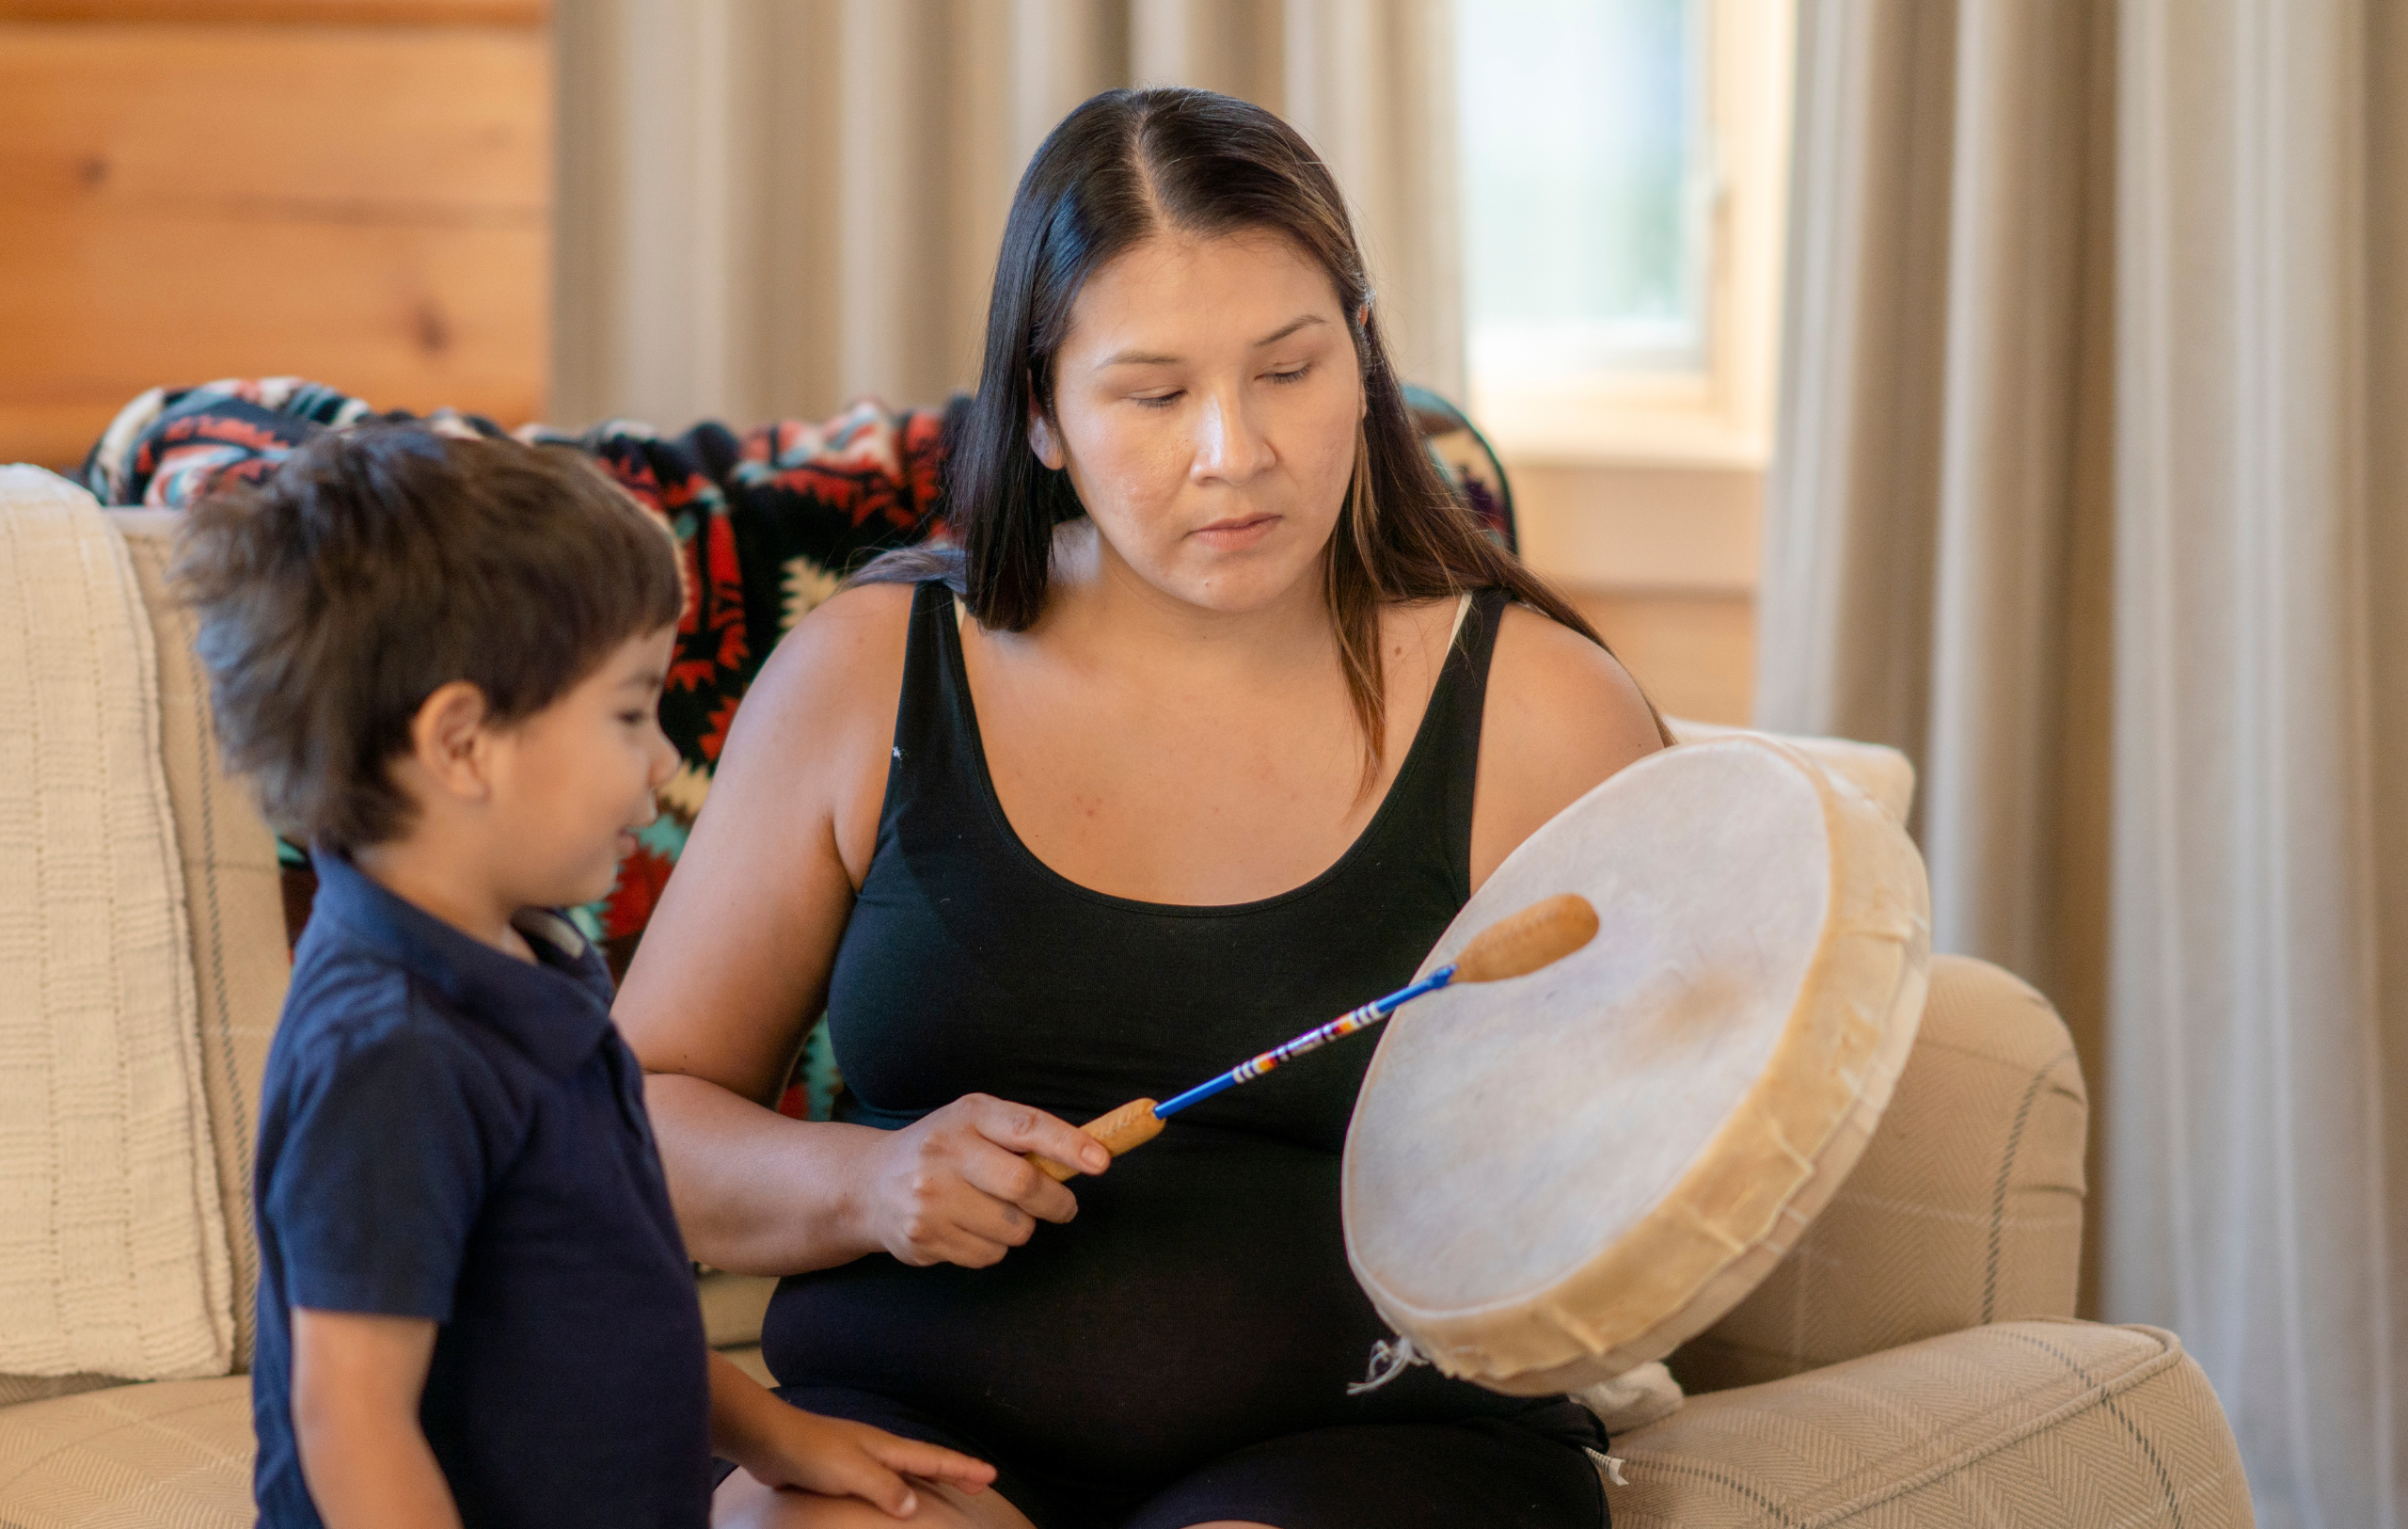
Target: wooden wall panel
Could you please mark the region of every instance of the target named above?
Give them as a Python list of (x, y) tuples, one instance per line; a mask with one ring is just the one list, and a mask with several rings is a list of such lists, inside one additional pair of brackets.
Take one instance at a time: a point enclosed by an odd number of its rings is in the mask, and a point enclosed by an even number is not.
[[(542, 414), (547, 339), (551, 88), (547, 37), (541, 25), (111, 24), (0, 20), (0, 461), (74, 462), (122, 403), (150, 385), (284, 373), (316, 377), (391, 407), (463, 406), (515, 422)], [(341, 0), (315, 0), (315, 10), (341, 10)]]
[(0, 0), (0, 21), (40, 21), (114, 24), (157, 22), (420, 26), (452, 24), (538, 27), (551, 15), (547, 0)]

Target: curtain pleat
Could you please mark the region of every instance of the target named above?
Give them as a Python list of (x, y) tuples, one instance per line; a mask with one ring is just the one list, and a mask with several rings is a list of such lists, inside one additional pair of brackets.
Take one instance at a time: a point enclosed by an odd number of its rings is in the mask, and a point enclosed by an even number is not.
[(2098, 1110), (2089, 1298), (2103, 1316), (2173, 1327), (2216, 1380), (2267, 1524), (2396, 1525), (2403, 1499), (2398, 1385), (2408, 1365), (2395, 1290), (2408, 1247), (2408, 624), (2395, 589), (2408, 565), (2408, 20), (2397, 7), (2336, 0), (1811, 0), (1804, 8), (1782, 433), (1768, 491), (1758, 716), (1767, 725), (1881, 739), (1917, 757), (1938, 946), (2001, 960), (2056, 996), (2077, 1034)]
[(2106, 1163), (2116, 1216), (2105, 1228), (2105, 1303), (2183, 1329), (2225, 1396), (2260, 1498), (2306, 1524), (2394, 1524), (2392, 1298), (2379, 1007), (2368, 549), (2366, 16), (2353, 6), (2164, 7), (2129, 10), (2123, 86), (2123, 447), (2117, 489), (2119, 646), (2115, 916), (2112, 1070), (2152, 1086), (2118, 1088)]
[(553, 418), (571, 424), (619, 414), (676, 427), (695, 418), (823, 417), (861, 394), (922, 404), (974, 385), (994, 261), (1011, 195), (1031, 154), (1062, 116), (1095, 91), (1131, 84), (1196, 84), (1245, 97), (1287, 116), (1321, 149), (1352, 201), (1402, 371), (1460, 396), (1463, 370), (1448, 0), (594, 0), (559, 11), (561, 119)]

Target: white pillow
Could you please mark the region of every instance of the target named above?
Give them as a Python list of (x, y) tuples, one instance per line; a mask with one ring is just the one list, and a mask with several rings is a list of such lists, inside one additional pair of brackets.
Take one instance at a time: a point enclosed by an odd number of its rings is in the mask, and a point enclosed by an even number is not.
[(182, 876), (162, 766), (153, 639), (122, 540), (87, 492), (39, 468), (0, 467), (0, 1372), (48, 1377), (92, 1373), (141, 1379), (224, 1375), (232, 1363), (231, 1266), (208, 1129)]

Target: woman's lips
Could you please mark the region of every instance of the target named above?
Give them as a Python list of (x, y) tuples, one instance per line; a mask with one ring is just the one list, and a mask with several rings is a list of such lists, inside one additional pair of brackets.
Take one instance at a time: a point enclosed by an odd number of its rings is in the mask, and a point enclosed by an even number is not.
[(1275, 514), (1218, 521), (1203, 527), (1192, 534), (1220, 550), (1235, 550), (1250, 547), (1266, 538), (1281, 518)]

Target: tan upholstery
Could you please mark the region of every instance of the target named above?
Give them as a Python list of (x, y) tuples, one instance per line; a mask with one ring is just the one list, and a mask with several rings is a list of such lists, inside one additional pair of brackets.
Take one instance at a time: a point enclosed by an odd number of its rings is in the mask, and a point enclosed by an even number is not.
[(2153, 1329), (2031, 1321), (1958, 1331), (1784, 1380), (1693, 1398), (1677, 1414), (1614, 1442), (1629, 1485), (1608, 1489), (1615, 1529), (1958, 1529), (1967, 1525), (2059, 1525), (2223, 1529), (2254, 1521), (2237, 1447), (2206, 1378), (2172, 1335)]
[(166, 578), (175, 517), (167, 512), (115, 511), (156, 635), (164, 771), (177, 827), (198, 991), (204, 1081), (235, 1278), (236, 1368), (248, 1369), (253, 1337), (258, 1256), (249, 1202), (257, 1109), (267, 1052), (290, 977), (275, 839), (245, 788), (224, 775), (211, 722), (206, 685), (193, 653), (194, 622), (191, 613), (167, 596)]
[(224, 1375), (232, 1362), (231, 1276), (222, 1208), (210, 1166), (211, 1136), (196, 1027), (196, 996), (172, 813), (159, 758), (155, 646), (119, 534), (84, 488), (34, 467), (0, 467), (0, 772), (10, 783), (0, 798), (0, 1372), (56, 1378), (92, 1371), (149, 1378)]
[[(122, 534), (154, 638), (164, 775), (177, 833), (199, 1020), (201, 1065), (217, 1187), (234, 1278), (230, 1299), (235, 1367), (249, 1367), (258, 1261), (249, 1203), (253, 1134), (265, 1057), (289, 976), (274, 838), (246, 794), (220, 768), (203, 682), (192, 651), (193, 618), (166, 594), (166, 577), (174, 517), (166, 512), (112, 511), (109, 515)], [(107, 1376), (27, 1377), (0, 1374), (0, 1405), (66, 1395), (122, 1382)]]
[(775, 1279), (711, 1271), (697, 1282), (706, 1341), (716, 1348), (758, 1345), (766, 1309), (778, 1282)]
[(1886, 1114), (1853, 1173), (1789, 1255), (1751, 1297), (1670, 1361), (1676, 1377), (1692, 1392), (1755, 1383), (1984, 1323), (2027, 1316), (2070, 1317), (2074, 1310), (2083, 1212), (2086, 1097), (2069, 1035), (2045, 998), (1997, 966), (1962, 957), (1935, 956), (1923, 1026)]
[(58, 1400), (29, 1403), (0, 1411), (0, 1524), (9, 1529), (249, 1529), (256, 1518), (249, 1490), (253, 1449), (248, 1378), (239, 1377), (130, 1385)]
[(62, 1377), (40, 1377), (0, 1373), (0, 1409), (23, 1402), (50, 1399), (127, 1383), (123, 1378), (93, 1374), (78, 1374)]
[[(1958, 1332), (1778, 1382), (1693, 1398), (1673, 1417), (1615, 1441), (1629, 1485), (1608, 1489), (1616, 1529), (1864, 1526), (1871, 1529), (1941, 1529), (1978, 1522), (2222, 1529), (2252, 1522), (2238, 1453), (2207, 1380), (2170, 1335), (2148, 1329), (2025, 1321)], [(239, 1378), (126, 1387), (0, 1412), (0, 1521), (18, 1529), (148, 1525), (234, 1528), (250, 1523), (248, 1383)]]

